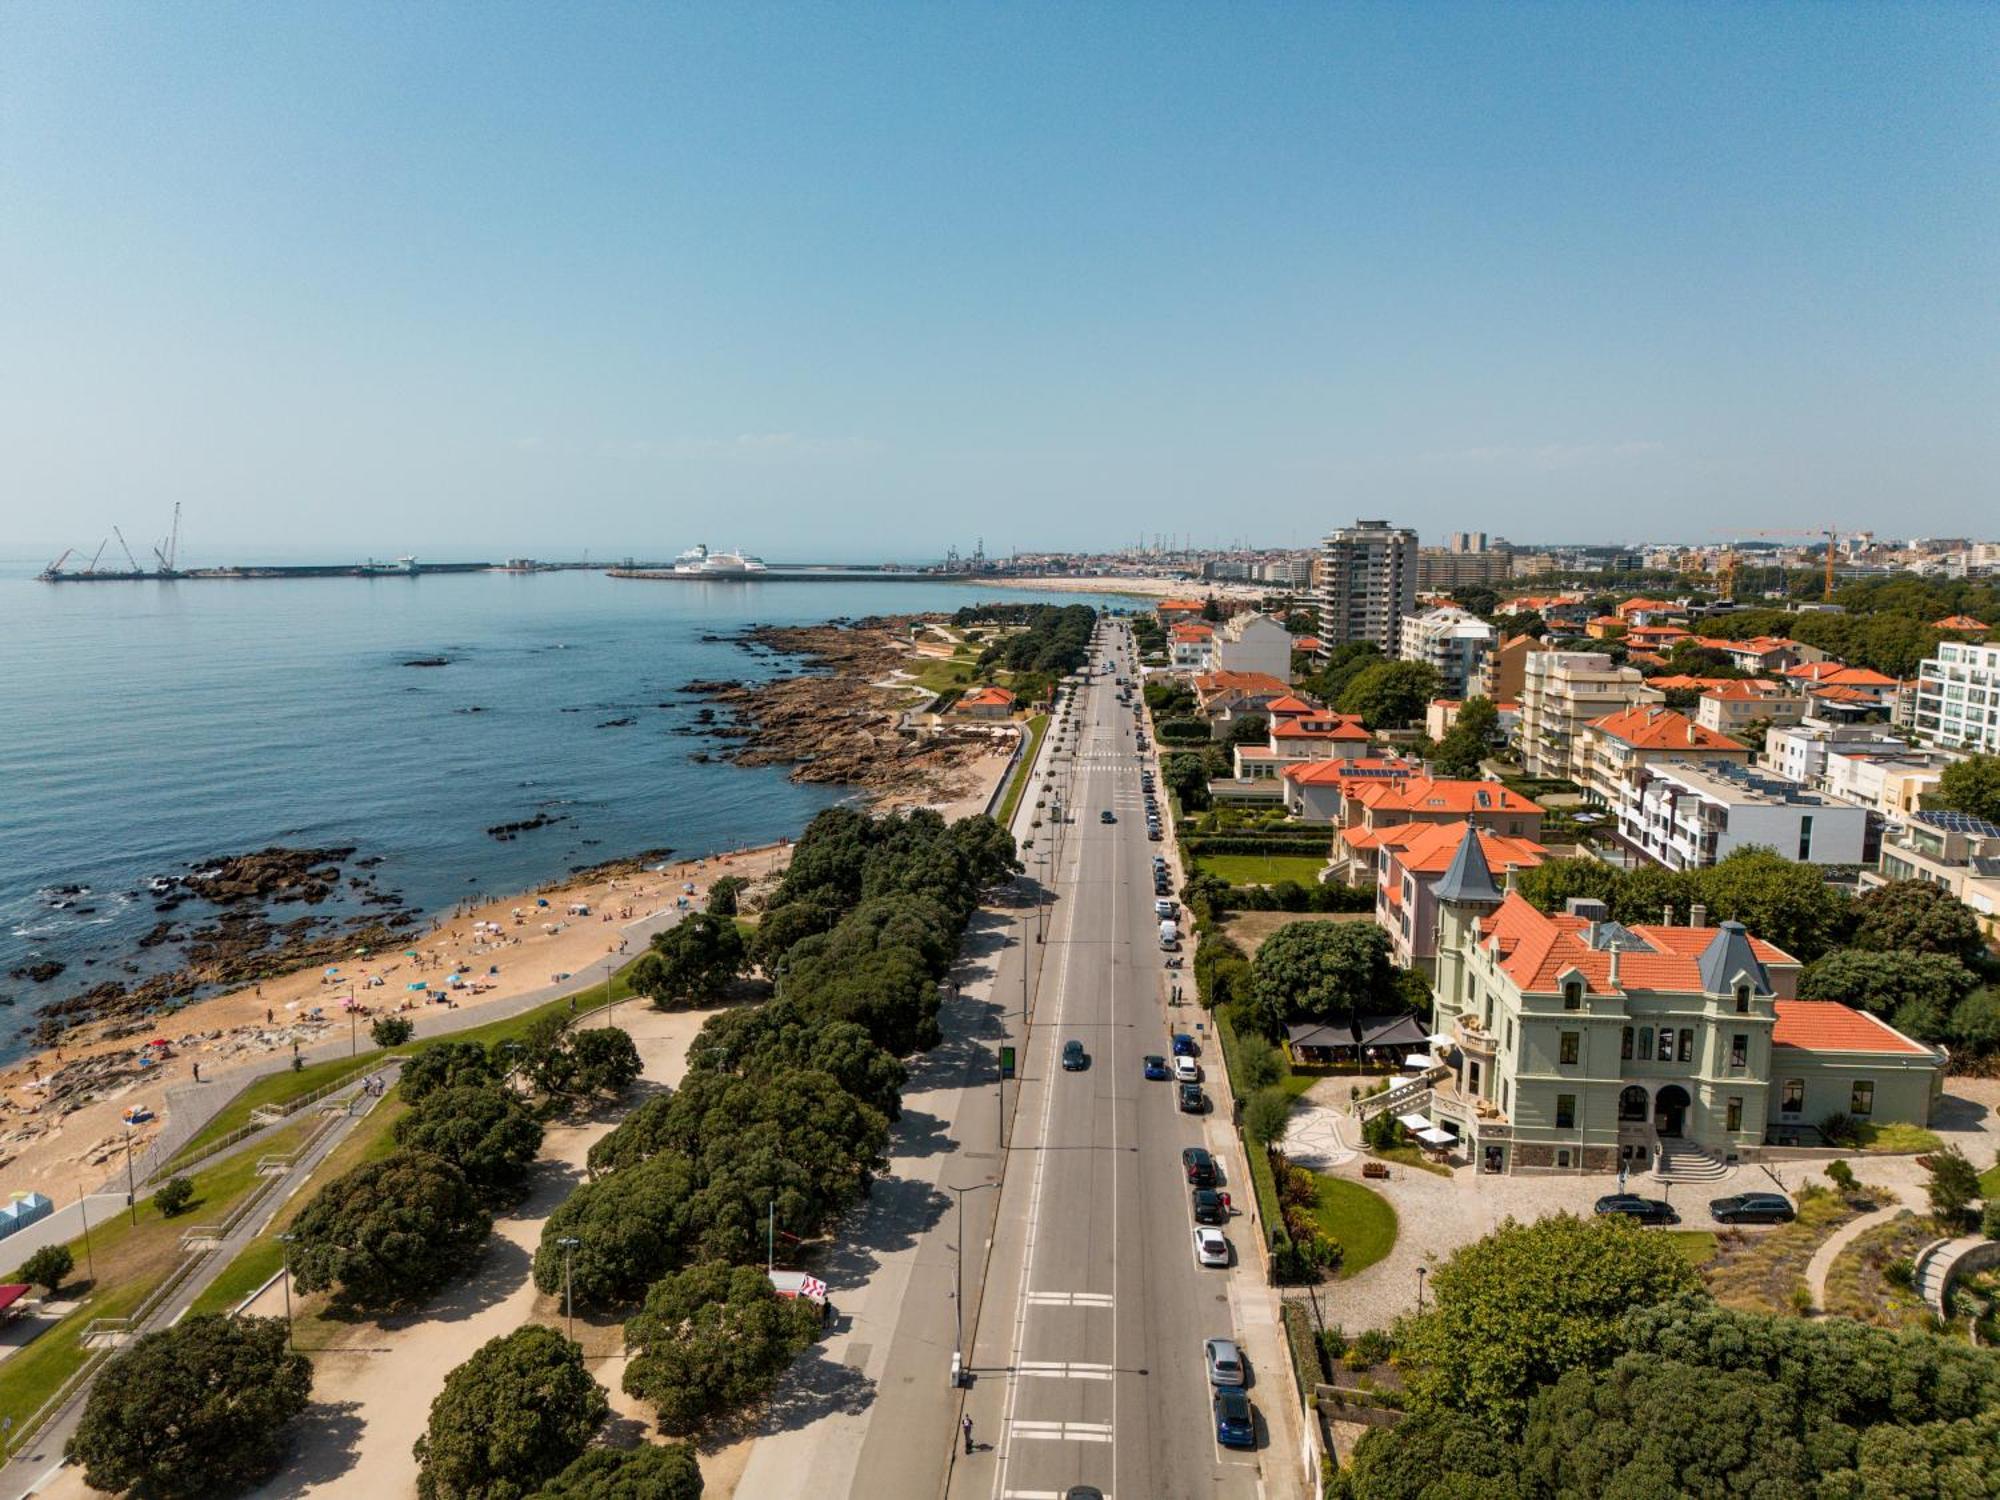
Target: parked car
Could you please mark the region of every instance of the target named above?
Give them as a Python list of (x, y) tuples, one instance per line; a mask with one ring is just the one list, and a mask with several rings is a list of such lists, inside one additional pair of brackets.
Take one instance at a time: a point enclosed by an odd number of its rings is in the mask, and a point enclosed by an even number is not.
[(1614, 1194), (1599, 1198), (1595, 1205), (1595, 1213), (1600, 1216), (1623, 1215), (1643, 1224), (1659, 1224), (1677, 1222), (1678, 1216), (1669, 1204), (1663, 1200), (1648, 1199), (1635, 1194)]
[(1147, 834), (1148, 841), (1159, 842), (1164, 838), (1161, 829), (1156, 825), (1149, 827)]
[(1197, 1083), (1201, 1081), (1201, 1073), (1200, 1066), (1193, 1057), (1178, 1053), (1171, 1059), (1175, 1080), (1182, 1083)]
[(1192, 1216), (1198, 1224), (1220, 1225), (1228, 1221), (1228, 1210), (1220, 1193), (1212, 1189), (1195, 1189), (1192, 1195)]
[(1194, 1255), (1198, 1266), (1227, 1268), (1230, 1264), (1231, 1252), (1229, 1241), (1218, 1229), (1205, 1226), (1196, 1226), (1192, 1231)]
[(1163, 899), (1156, 901), (1155, 908), (1156, 916), (1161, 919), (1172, 919), (1178, 916), (1178, 908), (1175, 902), (1171, 900)]
[(1186, 1033), (1173, 1033), (1170, 1037), (1170, 1050), (1174, 1056), (1199, 1057), (1199, 1047), (1194, 1037)]
[(1781, 1223), (1795, 1219), (1795, 1209), (1790, 1199), (1780, 1193), (1750, 1192), (1711, 1200), (1709, 1207), (1712, 1217), (1722, 1223)]
[(1106, 824), (1112, 824), (1116, 822), (1115, 812), (1108, 808), (1101, 811), (1100, 818), (1101, 823)]
[(1061, 1056), (1061, 1066), (1066, 1071), (1079, 1071), (1087, 1068), (1087, 1057), (1081, 1040), (1072, 1039), (1064, 1044)]
[(1207, 1102), (1200, 1085), (1192, 1082), (1181, 1082), (1178, 1088), (1178, 1106), (1181, 1112), (1201, 1114), (1206, 1112)]
[(1213, 1392), (1213, 1407), (1217, 1440), (1222, 1446), (1238, 1448), (1255, 1447), (1255, 1429), (1253, 1412), (1249, 1398), (1237, 1389), (1219, 1389)]
[(1238, 1346), (1230, 1338), (1210, 1338), (1204, 1341), (1204, 1361), (1211, 1386), (1219, 1387), (1243, 1387), (1247, 1382), (1247, 1373), (1244, 1358)]
[(1158, 1055), (1146, 1055), (1143, 1060), (1143, 1075), (1147, 1080), (1158, 1081), (1167, 1081), (1171, 1076), (1166, 1059)]
[(1181, 1155), (1186, 1181), (1197, 1187), (1214, 1187), (1217, 1174), (1214, 1159), (1206, 1149), (1198, 1146), (1185, 1147)]

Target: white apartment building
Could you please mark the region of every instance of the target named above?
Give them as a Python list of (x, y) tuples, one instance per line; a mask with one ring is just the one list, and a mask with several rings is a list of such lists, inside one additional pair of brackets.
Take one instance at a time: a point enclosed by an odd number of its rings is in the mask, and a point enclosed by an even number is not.
[(1462, 699), (1480, 663), (1494, 647), (1497, 635), (1492, 626), (1463, 609), (1449, 606), (1406, 616), (1401, 622), (1399, 655), (1405, 660), (1426, 663), (1439, 672), (1444, 695)]
[(1281, 622), (1266, 614), (1248, 612), (1231, 617), (1216, 628), (1209, 646), (1207, 671), (1257, 673), (1285, 682), (1290, 680), (1293, 639)]
[(1955, 753), (1913, 748), (1907, 741), (1870, 725), (1846, 725), (1810, 718), (1795, 726), (1775, 726), (1766, 734), (1762, 760), (1766, 767), (1789, 780), (1867, 809), (1893, 821), (1905, 821), (1920, 808), (1924, 794), (1937, 786), (1946, 767), (1959, 757)]
[(1583, 779), (1581, 732), (1591, 721), (1629, 707), (1662, 702), (1665, 694), (1647, 686), (1638, 669), (1618, 666), (1604, 653), (1551, 651), (1529, 655), (1523, 663), (1519, 743), (1524, 767), (1531, 776)]
[(1401, 617), (1415, 612), (1419, 544), (1415, 530), (1393, 527), (1385, 520), (1358, 520), (1353, 526), (1333, 530), (1322, 542), (1317, 599), (1318, 636), (1326, 648), (1355, 641), (1372, 642), (1388, 657), (1398, 652)]
[(1656, 862), (1674, 870), (1705, 868), (1743, 847), (1764, 846), (1805, 864), (1858, 865), (1873, 863), (1879, 849), (1870, 825), (1880, 827), (1865, 808), (1836, 800), (1790, 781), (1735, 764), (1664, 760), (1644, 766), (1615, 810), (1621, 835)]
[(1919, 733), (1936, 744), (1967, 751), (1990, 754), (2000, 753), (2000, 646), (1945, 641), (1920, 665), (1913, 724)]

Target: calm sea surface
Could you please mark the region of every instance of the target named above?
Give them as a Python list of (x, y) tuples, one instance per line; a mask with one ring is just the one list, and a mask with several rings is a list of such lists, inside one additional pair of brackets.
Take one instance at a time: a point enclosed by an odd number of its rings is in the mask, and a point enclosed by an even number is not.
[[(250, 582), (40, 585), (18, 564), (0, 564), (0, 990), (16, 1007), (0, 1013), (0, 1058), (17, 1054), (34, 1006), (148, 965), (135, 940), (159, 919), (145, 883), (218, 856), (278, 845), (348, 845), (382, 860), (373, 877), (421, 911), (441, 911), (467, 895), (516, 891), (581, 865), (661, 846), (694, 855), (794, 834), (841, 790), (792, 784), (781, 769), (694, 763), (690, 756), (727, 745), (686, 733), (700, 705), (678, 690), (692, 678), (756, 679), (784, 673), (790, 664), (703, 637), (757, 623), (788, 624), (1042, 597), (933, 584), (693, 584), (622, 581), (587, 572)], [(485, 830), (548, 811), (563, 821), (500, 843)], [(40, 958), (65, 962), (68, 972), (41, 985), (8, 974)], [(274, 920), (353, 909), (274, 907)], [(190, 902), (174, 916), (199, 922), (210, 910)], [(448, 657), (444, 668), (405, 667), (407, 659)], [(88, 887), (60, 908), (53, 887)]]

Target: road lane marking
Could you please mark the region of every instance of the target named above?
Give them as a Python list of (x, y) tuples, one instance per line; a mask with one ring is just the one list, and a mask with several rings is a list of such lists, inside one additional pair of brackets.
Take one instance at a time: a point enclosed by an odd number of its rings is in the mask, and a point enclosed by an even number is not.
[(1017, 1438), (1034, 1440), (1113, 1443), (1112, 1425), (1108, 1423), (1057, 1421), (1029, 1421), (1015, 1420), (1010, 1425), (1010, 1432)]
[(1027, 1295), (1026, 1301), (1033, 1305), (1060, 1306), (1113, 1307), (1112, 1295), (1099, 1293), (1032, 1292)]
[(1016, 1367), (1016, 1374), (1029, 1377), (1107, 1380), (1114, 1378), (1111, 1365), (1098, 1363), (1059, 1361), (1021, 1361)]

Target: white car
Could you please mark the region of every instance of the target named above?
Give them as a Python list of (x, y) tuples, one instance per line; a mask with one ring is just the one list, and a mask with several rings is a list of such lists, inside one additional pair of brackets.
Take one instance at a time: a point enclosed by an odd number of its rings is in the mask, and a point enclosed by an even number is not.
[(1202, 1267), (1229, 1267), (1231, 1252), (1229, 1241), (1218, 1229), (1205, 1226), (1198, 1226), (1193, 1229), (1193, 1244), (1196, 1263)]
[(1193, 1057), (1182, 1055), (1175, 1055), (1172, 1060), (1175, 1082), (1196, 1083), (1201, 1081), (1201, 1070), (1198, 1063)]

